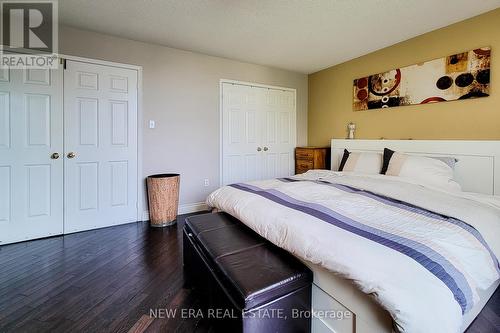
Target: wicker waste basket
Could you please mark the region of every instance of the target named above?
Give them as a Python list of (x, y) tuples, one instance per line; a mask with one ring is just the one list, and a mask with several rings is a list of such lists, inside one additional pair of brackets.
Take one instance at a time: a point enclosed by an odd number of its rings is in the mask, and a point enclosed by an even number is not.
[(158, 174), (149, 176), (147, 178), (148, 199), (149, 205), (150, 225), (153, 227), (162, 227), (175, 224), (178, 211), (179, 194), (180, 174)]

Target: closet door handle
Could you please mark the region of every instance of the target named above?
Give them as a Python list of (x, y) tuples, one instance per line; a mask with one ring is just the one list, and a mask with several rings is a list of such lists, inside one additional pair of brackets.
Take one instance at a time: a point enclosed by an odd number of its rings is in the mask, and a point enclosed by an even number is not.
[(52, 157), (50, 158), (55, 160), (59, 158), (60, 157), (59, 153), (55, 152), (57, 153), (54, 153), (50, 156)]
[(264, 147), (264, 151), (268, 151), (270, 149), (268, 147)]
[(263, 150), (262, 149), (261, 147), (257, 147), (257, 151), (259, 152)]
[(73, 152), (71, 152), (67, 154), (67, 158), (70, 159), (74, 158), (75, 156), (76, 158), (76, 154)]

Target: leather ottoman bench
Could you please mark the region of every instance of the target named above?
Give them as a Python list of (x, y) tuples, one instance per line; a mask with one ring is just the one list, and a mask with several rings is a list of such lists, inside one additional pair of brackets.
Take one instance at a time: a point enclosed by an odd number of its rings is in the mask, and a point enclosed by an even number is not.
[(311, 317), (298, 315), (311, 310), (311, 295), (312, 273), (305, 265), (292, 255), (268, 242), (236, 219), (225, 213), (216, 213), (192, 216), (187, 218), (183, 231), (183, 253), (185, 286), (193, 288), (199, 295), (206, 311), (204, 315), (213, 320), (214, 325), (228, 332), (260, 333), (271, 332), (310, 332)]

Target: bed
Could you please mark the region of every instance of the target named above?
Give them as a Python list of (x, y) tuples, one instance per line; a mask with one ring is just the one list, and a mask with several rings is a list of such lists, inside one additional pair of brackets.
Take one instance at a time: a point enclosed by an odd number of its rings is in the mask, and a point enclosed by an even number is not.
[[(500, 207), (498, 199), (491, 195), (500, 194), (500, 141), (332, 140), (332, 169), (337, 171), (345, 149), (354, 152), (381, 152), (385, 147), (415, 155), (458, 158), (459, 162), (454, 169), (455, 177), (466, 193), (447, 193), (385, 176), (348, 174), (324, 171), (313, 171), (301, 176), (224, 187), (211, 194), (206, 202), (211, 206), (229, 213), (275, 244), (284, 248), (304, 261), (314, 271), (313, 311), (334, 310), (334, 316), (319, 315), (313, 319), (313, 332), (389, 332), (393, 331), (424, 332), (434, 331), (447, 332), (463, 332), (484, 306), (499, 284), (498, 249), (498, 237), (500, 229)], [(443, 240), (428, 242), (421, 234), (424, 225), (439, 235), (442, 231)], [(363, 220), (372, 229), (353, 232), (358, 222), (345, 216)], [(431, 264), (422, 262), (422, 256), (431, 259)], [(386, 217), (394, 213), (398, 218), (390, 220)], [(342, 216), (329, 221), (333, 213)], [(410, 226), (411, 232), (404, 230), (405, 223)], [(433, 304), (426, 303), (431, 293)], [(363, 258), (351, 254), (361, 252)], [(399, 245), (391, 245), (394, 238)], [(335, 228), (324, 221), (335, 224)]]

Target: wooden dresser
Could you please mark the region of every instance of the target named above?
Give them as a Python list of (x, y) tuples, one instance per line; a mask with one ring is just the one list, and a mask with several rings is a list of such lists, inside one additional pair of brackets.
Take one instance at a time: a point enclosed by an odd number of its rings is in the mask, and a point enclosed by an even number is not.
[(312, 169), (330, 169), (330, 148), (308, 147), (297, 147), (295, 151), (295, 173), (300, 174)]

